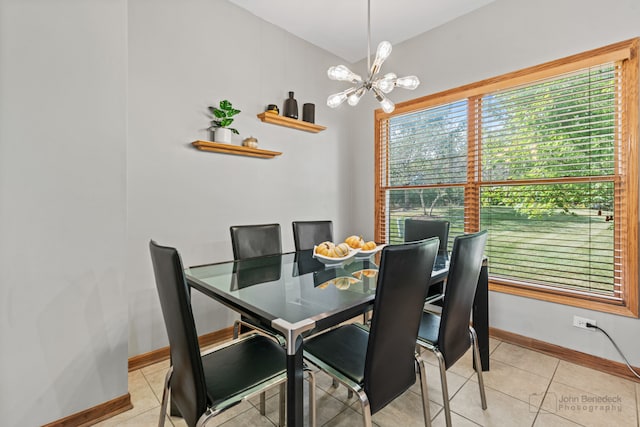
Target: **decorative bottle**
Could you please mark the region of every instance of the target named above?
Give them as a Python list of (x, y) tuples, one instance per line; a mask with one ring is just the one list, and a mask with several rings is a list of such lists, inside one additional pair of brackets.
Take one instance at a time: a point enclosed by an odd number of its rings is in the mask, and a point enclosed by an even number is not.
[(309, 123), (314, 123), (315, 117), (315, 105), (312, 103), (306, 103), (304, 104), (303, 105), (303, 116), (302, 120)]
[(289, 98), (285, 100), (284, 105), (283, 111), (283, 115), (290, 118), (297, 119), (298, 117), (298, 107), (296, 99), (294, 99), (294, 92), (290, 90), (289, 94)]

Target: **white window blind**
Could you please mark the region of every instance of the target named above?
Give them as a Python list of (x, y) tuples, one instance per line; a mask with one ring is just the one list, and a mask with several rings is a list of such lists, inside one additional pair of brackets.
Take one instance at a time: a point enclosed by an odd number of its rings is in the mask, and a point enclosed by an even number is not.
[(558, 287), (569, 291), (592, 293), (615, 299), (620, 299), (620, 277), (614, 273), (621, 270), (621, 258), (614, 247), (615, 221), (616, 190), (616, 141), (620, 141), (620, 128), (617, 124), (619, 91), (621, 85), (619, 68), (609, 63), (523, 86), (485, 95), (481, 103), (481, 228), (490, 230), (487, 254), (491, 256), (492, 276), (532, 286)]
[(397, 244), (404, 240), (404, 220), (409, 217), (445, 219), (451, 221), (450, 240), (462, 233), (488, 229), (489, 237), (486, 251), (489, 261), (490, 280), (493, 284), (523, 290), (528, 297), (532, 291), (625, 306), (637, 314), (637, 236), (629, 236), (637, 221), (637, 159), (630, 157), (637, 149), (637, 102), (637, 72), (628, 64), (629, 51), (602, 49), (602, 63), (586, 52), (575, 61), (584, 67), (571, 67), (566, 59), (545, 69), (533, 67), (530, 79), (525, 72), (517, 72), (502, 81), (494, 79), (461, 88), (457, 98), (453, 90), (400, 106), (394, 114), (376, 114), (376, 239)]

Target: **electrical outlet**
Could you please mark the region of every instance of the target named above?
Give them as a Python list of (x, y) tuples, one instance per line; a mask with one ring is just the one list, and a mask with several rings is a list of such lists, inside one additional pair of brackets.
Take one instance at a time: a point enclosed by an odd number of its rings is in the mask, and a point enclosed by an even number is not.
[(596, 321), (594, 320), (581, 317), (577, 316), (573, 316), (573, 326), (576, 327), (590, 330), (595, 331), (595, 330), (596, 329), (587, 327), (587, 323), (588, 323), (595, 326), (596, 325)]

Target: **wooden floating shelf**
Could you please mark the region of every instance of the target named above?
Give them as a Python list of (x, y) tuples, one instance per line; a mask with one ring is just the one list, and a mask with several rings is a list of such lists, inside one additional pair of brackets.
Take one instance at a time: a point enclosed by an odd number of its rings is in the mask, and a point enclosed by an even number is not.
[(272, 151), (260, 149), (234, 145), (200, 140), (192, 142), (193, 146), (200, 150), (205, 151), (221, 153), (254, 157), (263, 158), (273, 158), (282, 154), (281, 152)]
[(326, 127), (304, 121), (282, 116), (278, 114), (268, 112), (264, 112), (257, 115), (257, 116), (262, 122), (269, 123), (282, 126), (296, 129), (313, 133), (317, 133), (325, 130)]

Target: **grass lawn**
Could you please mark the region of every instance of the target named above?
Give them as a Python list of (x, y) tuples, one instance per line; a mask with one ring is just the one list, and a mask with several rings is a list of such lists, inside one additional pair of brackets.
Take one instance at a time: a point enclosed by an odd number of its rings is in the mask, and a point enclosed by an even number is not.
[[(489, 239), (485, 253), (489, 256), (490, 276), (551, 285), (565, 288), (598, 291), (609, 293), (613, 291), (614, 278), (613, 221), (606, 221), (606, 215), (598, 215), (597, 210), (583, 209), (572, 210), (570, 215), (558, 211), (551, 215), (534, 218), (528, 218), (519, 214), (509, 207), (483, 208), (481, 219), (481, 229), (489, 230)], [(422, 209), (395, 209), (390, 212), (389, 233), (391, 243), (399, 243), (403, 241), (403, 220), (408, 217), (424, 217)], [(453, 238), (464, 232), (463, 207), (449, 207), (433, 211), (433, 216), (451, 221), (449, 248), (452, 248)]]

